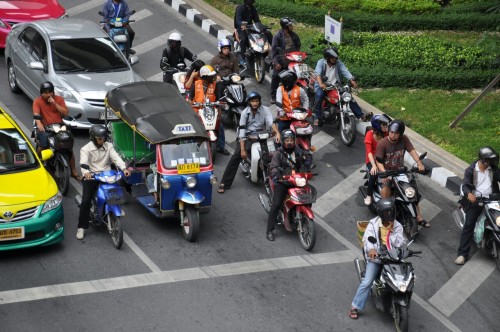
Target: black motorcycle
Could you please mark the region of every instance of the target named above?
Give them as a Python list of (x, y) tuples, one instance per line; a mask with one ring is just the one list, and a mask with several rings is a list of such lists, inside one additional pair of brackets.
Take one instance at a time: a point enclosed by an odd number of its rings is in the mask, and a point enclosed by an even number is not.
[[(371, 293), (376, 307), (381, 311), (390, 313), (394, 320), (397, 332), (404, 332), (409, 330), (409, 311), (415, 280), (415, 276), (413, 267), (411, 263), (404, 261), (407, 257), (417, 256), (423, 252), (409, 250), (407, 246), (403, 248), (396, 248), (388, 249), (383, 246), (377, 254), (382, 266), (380, 273), (373, 284)], [(355, 264), (360, 282), (362, 281), (365, 275), (366, 267), (366, 260), (356, 258)], [(377, 243), (376, 239), (370, 236), (368, 239), (373, 244)]]
[(225, 86), (223, 100), (227, 103), (224, 110), (222, 115), (221, 120), (226, 127), (230, 128), (234, 128), (238, 127), (242, 111), (247, 107), (246, 98), (247, 95), (245, 86), (241, 82), (247, 77), (234, 73), (221, 78), (221, 83)]

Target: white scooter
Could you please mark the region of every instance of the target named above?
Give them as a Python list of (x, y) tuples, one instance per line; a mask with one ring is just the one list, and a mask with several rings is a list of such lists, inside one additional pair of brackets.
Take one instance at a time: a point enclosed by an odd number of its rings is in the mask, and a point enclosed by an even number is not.
[(193, 107), (198, 108), (197, 112), (210, 138), (210, 146), (212, 158), (212, 162), (215, 162), (216, 156), (216, 148), (217, 136), (219, 132), (220, 126), (220, 108), (226, 104), (223, 102), (210, 102), (207, 98), (204, 103), (200, 103), (194, 102), (192, 105)]
[(251, 133), (246, 137), (251, 143), (251, 152), (247, 159), (240, 163), (240, 168), (247, 179), (248, 179), (256, 184), (260, 179), (266, 179), (264, 171), (264, 165), (262, 159), (267, 158), (269, 159), (267, 165), (272, 157), (272, 153), (276, 151), (273, 137), (268, 131), (260, 131), (258, 132)]

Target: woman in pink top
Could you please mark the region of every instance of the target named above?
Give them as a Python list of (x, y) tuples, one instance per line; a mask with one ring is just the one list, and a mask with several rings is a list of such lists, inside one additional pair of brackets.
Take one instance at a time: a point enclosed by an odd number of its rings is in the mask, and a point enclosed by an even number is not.
[(367, 168), (369, 172), (368, 184), (367, 189), (367, 195), (364, 201), (365, 205), (370, 205), (372, 201), (373, 190), (376, 182), (377, 176), (377, 170), (375, 158), (375, 152), (377, 145), (380, 140), (388, 135), (388, 123), (390, 122), (390, 118), (384, 114), (376, 114), (371, 120), (372, 130), (370, 130), (366, 133), (364, 141), (365, 145), (365, 160)]

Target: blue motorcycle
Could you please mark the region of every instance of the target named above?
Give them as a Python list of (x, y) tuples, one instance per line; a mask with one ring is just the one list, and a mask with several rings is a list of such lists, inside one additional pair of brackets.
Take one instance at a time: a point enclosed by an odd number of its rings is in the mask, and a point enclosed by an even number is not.
[[(109, 31), (107, 31), (108, 34), (125, 56), (128, 61), (130, 52), (130, 47), (128, 31), (125, 26), (130, 23), (135, 21), (133, 20), (128, 20), (120, 17), (116, 17), (109, 20), (104, 19), (100, 23), (109, 25)], [(99, 15), (104, 16), (104, 12), (99, 11)], [(130, 11), (130, 16), (134, 14), (135, 10)]]
[[(91, 203), (90, 213), (89, 217), (90, 223), (98, 228), (104, 228), (108, 230), (111, 236), (114, 246), (119, 250), (123, 243), (123, 223), (122, 218), (125, 214), (120, 205), (125, 203), (125, 195), (124, 188), (121, 187), (118, 182), (125, 175), (120, 171), (110, 170), (94, 174), (92, 177), (100, 183)], [(74, 200), (79, 208), (81, 205), (82, 199), (81, 195), (77, 195)], [(81, 166), (85, 169), (85, 164)]]

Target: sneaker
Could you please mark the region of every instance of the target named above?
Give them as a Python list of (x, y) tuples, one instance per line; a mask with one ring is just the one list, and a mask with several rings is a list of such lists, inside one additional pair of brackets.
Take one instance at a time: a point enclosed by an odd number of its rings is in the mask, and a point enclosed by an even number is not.
[(76, 237), (78, 240), (83, 240), (84, 238), (84, 229), (82, 228), (78, 228), (77, 232)]
[(370, 196), (366, 196), (364, 199), (364, 203), (367, 207), (368, 206), (372, 203), (372, 197)]
[(460, 265), (464, 265), (465, 263), (465, 257), (463, 256), (458, 256), (455, 261), (455, 264)]

